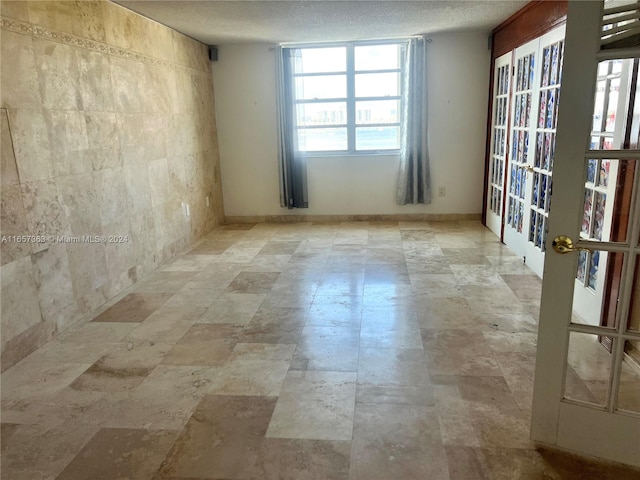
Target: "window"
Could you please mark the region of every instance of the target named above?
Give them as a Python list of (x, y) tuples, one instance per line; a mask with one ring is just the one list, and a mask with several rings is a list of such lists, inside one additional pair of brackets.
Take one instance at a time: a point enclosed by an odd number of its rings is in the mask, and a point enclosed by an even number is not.
[(296, 48), (293, 72), (297, 140), (299, 150), (308, 153), (339, 153), (348, 154), (398, 151), (400, 147), (400, 126), (402, 111), (402, 76), (405, 42), (365, 43), (337, 44)]

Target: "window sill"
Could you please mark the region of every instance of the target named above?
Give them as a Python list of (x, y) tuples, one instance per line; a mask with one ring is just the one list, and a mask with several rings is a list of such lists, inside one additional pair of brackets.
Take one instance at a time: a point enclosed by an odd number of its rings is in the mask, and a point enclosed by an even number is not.
[(338, 157), (369, 157), (374, 156), (379, 157), (384, 156), (393, 157), (397, 157), (401, 154), (400, 150), (390, 150), (388, 151), (380, 151), (358, 152), (355, 153), (351, 152), (318, 152), (303, 154), (301, 155), (307, 158), (311, 159), (318, 158), (325, 158), (329, 157), (333, 158)]

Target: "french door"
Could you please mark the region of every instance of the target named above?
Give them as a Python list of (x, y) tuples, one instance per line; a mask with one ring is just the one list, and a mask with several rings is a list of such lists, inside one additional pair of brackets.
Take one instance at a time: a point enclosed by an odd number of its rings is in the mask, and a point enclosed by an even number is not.
[(505, 222), (504, 241), (533, 271), (542, 276), (547, 233), (555, 149), (556, 126), (561, 84), (564, 46), (564, 25), (516, 49), (514, 53), (513, 84), (511, 127), (509, 148), (510, 152), (507, 183), (507, 202)]
[(526, 239), (523, 256), (528, 266), (541, 277), (544, 265), (544, 257), (547, 245), (548, 220), (552, 187), (558, 112), (563, 63), (565, 30), (564, 25), (541, 37), (539, 47), (540, 73), (537, 83), (537, 94), (534, 100), (538, 107), (531, 134), (534, 145), (533, 160), (528, 169), (529, 184), (526, 193), (528, 213), (526, 217)]
[(487, 195), (486, 216), (486, 224), (497, 236), (502, 237), (502, 224), (504, 200), (505, 172), (507, 160), (507, 124), (509, 116), (509, 99), (511, 72), (511, 61), (512, 53), (510, 52), (496, 59), (494, 63), (494, 83), (492, 116), (492, 129), (490, 151), (490, 159)]
[(530, 167), (529, 161), (532, 151), (531, 132), (537, 113), (537, 107), (534, 98), (539, 69), (537, 60), (539, 45), (539, 38), (516, 49), (514, 55), (512, 74), (512, 88), (509, 145), (509, 162), (506, 193), (504, 243), (508, 246), (518, 255), (524, 257), (527, 238), (527, 227), (529, 212), (529, 197), (527, 193), (528, 184), (527, 178)]
[[(640, 48), (632, 40), (640, 35), (638, 3), (603, 10), (603, 3), (570, 0), (568, 8), (562, 98), (559, 110), (553, 178), (553, 193), (546, 249), (537, 353), (531, 433), (533, 441), (640, 467), (640, 167), (640, 148), (638, 140), (640, 109), (634, 99), (629, 100), (622, 137), (616, 138), (614, 126), (606, 124), (615, 121), (605, 103), (619, 100), (624, 69), (637, 64)], [(602, 295), (596, 296), (594, 311), (605, 313), (609, 321), (600, 324), (600, 313), (585, 313), (596, 317), (597, 322), (586, 320), (578, 311), (586, 308), (581, 296), (595, 275), (595, 284), (605, 280)], [(611, 221), (605, 220), (607, 207), (611, 209)], [(636, 71), (631, 86), (637, 85), (637, 66)], [(603, 347), (605, 338), (610, 350)], [(621, 114), (618, 107), (613, 116)], [(609, 187), (615, 179), (615, 188)]]

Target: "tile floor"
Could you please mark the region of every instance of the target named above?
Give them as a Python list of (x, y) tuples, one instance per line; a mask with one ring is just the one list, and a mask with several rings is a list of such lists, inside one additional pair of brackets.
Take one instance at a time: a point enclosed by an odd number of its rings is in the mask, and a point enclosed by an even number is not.
[(638, 479), (640, 472), (534, 448), (528, 440), (540, 283), (528, 268), (479, 223), (359, 223), (222, 226), (186, 253), (178, 257), (105, 307), (93, 320), (69, 330), (2, 374), (2, 480), (62, 479), (254, 479), (329, 480)]

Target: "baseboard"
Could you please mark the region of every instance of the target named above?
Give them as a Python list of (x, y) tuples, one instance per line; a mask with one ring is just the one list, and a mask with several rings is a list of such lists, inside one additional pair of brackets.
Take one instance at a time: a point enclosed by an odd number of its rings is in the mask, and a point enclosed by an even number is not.
[(300, 223), (304, 222), (321, 223), (360, 222), (400, 222), (423, 221), (481, 221), (481, 213), (475, 213), (473, 214), (366, 214), (344, 215), (268, 215), (246, 216), (225, 216), (224, 224), (269, 223)]

